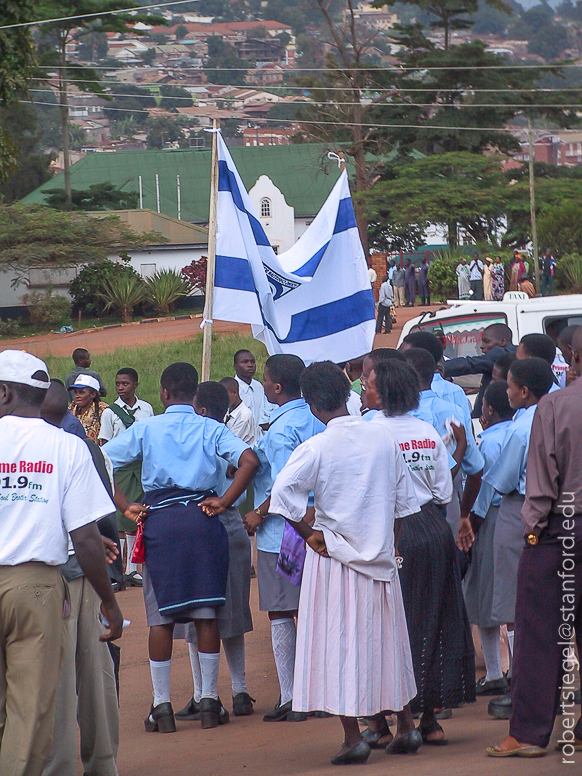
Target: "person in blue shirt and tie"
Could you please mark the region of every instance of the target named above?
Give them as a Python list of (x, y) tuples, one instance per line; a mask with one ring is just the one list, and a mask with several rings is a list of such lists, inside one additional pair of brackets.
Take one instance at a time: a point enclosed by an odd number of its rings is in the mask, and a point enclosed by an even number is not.
[[(484, 477), (484, 481), (495, 489), (502, 496), (493, 537), (493, 593), (491, 611), (492, 621), (507, 625), (510, 655), (513, 651), (514, 624), (518, 566), (524, 545), (523, 526), (520, 515), (525, 498), (527, 462), (531, 429), (537, 404), (540, 398), (547, 393), (554, 382), (552, 370), (547, 362), (539, 358), (529, 358), (514, 361), (509, 370), (507, 393), (512, 410), (522, 410), (521, 414), (510, 423), (502, 443), (501, 453)], [(510, 712), (510, 701), (508, 695), (500, 711), (489, 706), (494, 715), (504, 719)], [(499, 704), (492, 700), (493, 707)], [(504, 708), (504, 704), (509, 704), (508, 709)]]
[[(258, 460), (254, 452), (221, 423), (195, 413), (193, 403), (198, 385), (198, 371), (189, 363), (175, 363), (165, 369), (161, 377), (160, 397), (165, 409), (164, 414), (139, 420), (103, 447), (115, 470), (138, 460), (142, 460), (142, 481), (147, 509), (144, 527), (145, 563), (143, 569), (143, 589), (149, 628), (149, 653), (154, 697), (152, 707), (144, 724), (147, 732), (175, 732), (175, 720), (170, 698), (170, 671), (174, 623), (195, 621), (202, 678), (201, 721), (203, 728), (212, 728), (229, 719), (223, 712), (217, 692), (220, 646), (216, 607), (224, 606), (229, 562), (227, 532), (217, 516), (237, 500), (249, 484), (258, 468)], [(237, 468), (232, 484), (219, 498), (216, 494), (223, 480), (217, 459), (223, 459)]]
[[(465, 601), (470, 622), (478, 626), (487, 674), (477, 682), (476, 695), (488, 695), (506, 692), (508, 685), (502, 671), (500, 651), (500, 623), (493, 619), (491, 612), (493, 595), (493, 541), (499, 508), (502, 497), (490, 484), (482, 480), (480, 491), (471, 514), (471, 520), (475, 536), (469, 567), (464, 583)], [(502, 453), (505, 438), (511, 424), (514, 411), (509, 403), (506, 381), (493, 381), (484, 393), (482, 424), (479, 449), (485, 461), (484, 474), (488, 473)]]
[(263, 382), (266, 400), (278, 406), (271, 414), (269, 429), (254, 447), (260, 462), (260, 467), (254, 482), (255, 510), (246, 514), (244, 522), (250, 535), (256, 532), (258, 553), (257, 570), (259, 590), (259, 609), (269, 613), (273, 649), (280, 687), (280, 698), (274, 709), (263, 717), (265, 721), (302, 721), (307, 718), (303, 712), (292, 712), (292, 702), (296, 636), (295, 618), (298, 610), (300, 588), (276, 571), (286, 522), (282, 516), (269, 514), (271, 488), (277, 475), (286, 464), (292, 452), (303, 442), (325, 429), (325, 425), (313, 415), (301, 395), (300, 378), (306, 366), (299, 357), (288, 354), (275, 354), (266, 361)]

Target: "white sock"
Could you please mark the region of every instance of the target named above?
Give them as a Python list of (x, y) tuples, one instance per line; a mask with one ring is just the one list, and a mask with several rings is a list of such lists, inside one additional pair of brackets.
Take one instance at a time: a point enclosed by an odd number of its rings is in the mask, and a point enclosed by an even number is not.
[(479, 626), (479, 633), (487, 672), (485, 680), (490, 681), (503, 678), (503, 673), (501, 664), (500, 647), (500, 627), (498, 626), (484, 628)]
[(271, 631), (273, 651), (280, 685), (281, 697), (280, 704), (284, 705), (293, 698), (293, 686), (296, 644), (296, 629), (294, 619), (290, 618), (271, 620)]
[(202, 698), (211, 698), (218, 699), (217, 685), (219, 669), (220, 653), (208, 653), (198, 652), (201, 672), (202, 686)]
[(510, 655), (510, 660), (514, 659), (513, 658), (514, 646), (514, 630), (509, 631), (511, 630), (507, 630), (508, 643)]
[(153, 706), (155, 707), (164, 702), (170, 702), (170, 675), (171, 659), (166, 661), (156, 661), (150, 660), (150, 668), (154, 695)]
[(131, 557), (133, 552), (133, 548), (135, 543), (136, 536), (127, 534), (126, 533), (127, 549), (126, 574), (128, 575), (134, 572), (138, 572), (139, 573), (137, 565), (131, 561)]
[(247, 688), (245, 678), (245, 644), (244, 635), (240, 635), (231, 638), (223, 639), (222, 642), (231, 677), (232, 685), (232, 693), (233, 697), (240, 693), (247, 693)]
[(126, 541), (125, 537), (121, 537), (119, 538), (120, 544), (120, 556), (123, 564), (124, 550), (126, 542)]
[(188, 644), (194, 689), (193, 696), (194, 700), (198, 703), (200, 702), (202, 695), (202, 677), (197, 642)]

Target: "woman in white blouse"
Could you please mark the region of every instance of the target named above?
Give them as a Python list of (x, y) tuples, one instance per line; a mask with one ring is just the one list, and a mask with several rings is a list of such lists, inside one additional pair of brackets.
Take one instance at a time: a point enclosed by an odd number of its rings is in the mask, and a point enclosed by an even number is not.
[[(416, 372), (407, 364), (392, 359), (377, 363), (364, 379), (368, 406), (382, 409), (369, 424), (387, 427), (397, 440), (404, 460), (410, 471), (422, 510), (404, 522), (399, 539), (399, 550), (403, 560), (400, 574), (418, 694), (410, 705), (411, 711), (421, 713), (419, 729), (424, 744), (442, 745), (447, 743), (443, 730), (435, 716), (435, 710), (454, 707), (475, 700), (475, 673), (473, 644), (462, 592), (460, 572), (454, 538), (445, 516), (445, 505), (451, 500), (453, 493), (451, 470), (456, 464), (433, 426), (408, 414), (418, 406), (420, 387)], [(381, 716), (372, 721), (363, 737), (373, 746), (383, 745), (391, 739), (385, 718)], [(398, 735), (385, 749), (390, 753), (415, 751), (409, 736)], [(399, 728), (404, 714), (399, 713)]]
[[(395, 555), (395, 539), (402, 524), (420, 510), (410, 475), (393, 436), (381, 423), (367, 423), (360, 417), (349, 415), (346, 406), (351, 386), (343, 371), (329, 361), (308, 366), (301, 380), (302, 393), (313, 413), (327, 428), (297, 447), (277, 477), (272, 490), (270, 511), (288, 519), (308, 544), (299, 605), (293, 699), (294, 711), (323, 711), (340, 716), (344, 731), (344, 745), (331, 762), (335, 765), (366, 762), (371, 750), (360, 734), (357, 717), (374, 715), (386, 709), (402, 710), (416, 693), (411, 656)], [(304, 520), (310, 492), (314, 493), (315, 519), (313, 528)], [(401, 731), (421, 739), (409, 714)], [(378, 476), (384, 470), (389, 476)]]

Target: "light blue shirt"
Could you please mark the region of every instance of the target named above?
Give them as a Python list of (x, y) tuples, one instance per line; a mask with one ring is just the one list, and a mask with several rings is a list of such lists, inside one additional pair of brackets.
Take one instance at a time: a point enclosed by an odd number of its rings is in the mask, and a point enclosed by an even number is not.
[[(325, 429), (325, 425), (315, 418), (304, 399), (300, 398), (288, 402), (274, 410), (271, 415), (269, 428), (265, 435), (257, 442), (254, 449), (260, 461), (260, 466), (254, 481), (254, 507), (259, 507), (270, 495), (272, 486), (277, 475), (286, 464), (292, 452), (303, 442)], [(268, 515), (257, 529), (257, 549), (266, 552), (279, 553), (283, 536), (285, 521), (280, 515)]]
[(463, 389), (459, 386), (446, 380), (439, 374), (435, 373), (431, 386), (432, 390), (442, 399), (453, 404), (458, 408), (460, 415), (459, 419), (463, 424), (466, 433), (467, 443), (467, 449), (461, 463), (461, 469), (466, 474), (475, 474), (482, 470), (484, 465), (483, 457), (479, 451), (474, 435), (470, 406)]
[(367, 420), (365, 421), (370, 421), (376, 416), (379, 411), (378, 409), (369, 409), (362, 415), (362, 419)]
[(160, 489), (173, 487), (195, 491), (219, 490), (225, 479), (217, 463), (217, 456), (236, 466), (243, 452), (250, 448), (221, 423), (209, 418), (197, 415), (191, 405), (180, 404), (168, 407), (164, 414), (137, 421), (124, 432), (102, 447), (110, 458), (115, 471), (127, 464), (138, 460), (142, 460), (142, 485), (146, 493)]
[[(479, 451), (483, 457), (484, 461), (484, 475), (488, 472), (498, 458), (503, 448), (504, 441), (512, 420), (503, 421), (483, 430), (480, 436), (481, 441), (479, 447)], [(490, 506), (498, 506), (501, 502), (501, 495), (489, 483), (482, 480), (480, 490), (472, 511), (480, 517), (485, 518)]]
[(526, 469), (531, 429), (537, 404), (523, 410), (521, 416), (511, 421), (507, 428), (506, 434), (502, 442), (502, 451), (483, 479), (491, 485), (501, 494), (509, 494), (516, 490), (522, 495), (525, 495), (526, 479)]
[[(548, 392), (548, 393), (552, 393), (561, 390), (561, 388), (559, 384), (553, 383), (550, 388)], [(526, 408), (521, 408), (516, 411), (513, 420), (516, 420), (520, 418), (526, 410), (524, 409)]]

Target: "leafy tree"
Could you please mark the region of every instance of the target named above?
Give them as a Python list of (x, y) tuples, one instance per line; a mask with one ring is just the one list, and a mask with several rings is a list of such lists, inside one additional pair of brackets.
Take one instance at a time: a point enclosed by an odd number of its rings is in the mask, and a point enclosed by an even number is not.
[(172, 270), (161, 270), (156, 272), (145, 281), (146, 289), (145, 297), (147, 301), (154, 309), (158, 314), (165, 315), (172, 311), (180, 300), (188, 295), (192, 289), (192, 285), (185, 274)]
[(63, 325), (70, 319), (71, 307), (70, 299), (63, 294), (53, 293), (53, 289), (49, 287), (45, 293), (38, 291), (29, 292), (23, 295), (22, 300), (28, 311), (31, 320), (35, 327), (39, 328), (44, 328)]
[[(0, 30), (0, 106), (12, 106), (22, 97), (26, 95), (35, 64), (35, 54), (30, 27), (16, 27), (16, 28)], [(0, 0), (0, 16), (3, 25), (19, 24), (34, 20), (35, 6), (33, 0)], [(0, 181), (6, 178), (10, 170), (14, 169), (18, 163), (18, 150), (5, 127), (0, 127)]]
[(182, 147), (187, 147), (187, 142), (182, 128), (187, 124), (187, 120), (180, 117), (172, 118), (164, 116), (160, 116), (155, 118), (148, 120), (147, 127), (148, 127), (147, 140), (146, 140), (148, 148), (156, 148), (160, 149), (164, 148), (166, 143), (173, 143), (178, 141)]
[(119, 254), (129, 249), (142, 247), (154, 238), (151, 234), (136, 235), (114, 215), (97, 218), (81, 213), (73, 213), (56, 210), (39, 205), (27, 206), (16, 203), (9, 206), (0, 206), (0, 270), (14, 273), (16, 283), (22, 282), (31, 269), (52, 269), (78, 266), (80, 256), (86, 264), (101, 261), (112, 254)]
[(68, 97), (68, 86), (72, 82), (83, 91), (105, 95), (98, 71), (81, 65), (67, 62), (67, 46), (74, 40), (78, 41), (94, 33), (118, 32), (126, 33), (130, 24), (134, 34), (143, 34), (132, 27), (138, 22), (142, 22), (165, 25), (165, 19), (148, 14), (114, 13), (107, 13), (99, 17), (93, 17), (94, 13), (118, 11), (135, 7), (133, 0), (38, 0), (37, 15), (42, 19), (63, 19), (39, 26), (39, 33), (44, 44), (41, 59), (41, 65), (58, 67), (59, 110), (61, 118), (62, 146), (64, 161), (64, 185), (68, 204), (71, 203), (71, 185), (68, 124), (69, 120)]
[(119, 210), (137, 208), (139, 196), (137, 192), (121, 191), (117, 190), (111, 182), (105, 182), (98, 184), (93, 184), (86, 190), (72, 190), (72, 199), (71, 208), (67, 207), (66, 195), (64, 189), (53, 189), (45, 194), (45, 204), (50, 207), (62, 210), (70, 209), (78, 211)]
[(148, 119), (148, 108), (156, 107), (156, 100), (149, 91), (132, 84), (112, 84), (106, 88), (111, 101), (104, 109), (104, 113), (112, 123), (131, 120), (138, 124), (143, 125)]
[(544, 208), (537, 221), (539, 240), (540, 246), (548, 247), (559, 256), (582, 252), (582, 213), (580, 207), (579, 200), (569, 200), (558, 205), (554, 205)]
[(458, 294), (458, 281), (456, 269), (462, 257), (467, 257), (463, 249), (452, 249), (438, 252), (436, 256), (431, 260), (429, 272), (429, 277), (431, 290), (433, 297), (443, 303), (450, 299), (456, 298)]
[(146, 297), (146, 287), (142, 278), (136, 275), (117, 275), (105, 282), (102, 290), (99, 295), (105, 301), (104, 312), (112, 309), (118, 313), (126, 323), (130, 322), (134, 309), (140, 305)]
[(188, 34), (188, 30), (184, 24), (179, 24), (175, 30), (175, 34), (177, 39), (180, 40), (184, 39), (187, 35)]
[(69, 122), (68, 127), (70, 149), (79, 150), (87, 143), (87, 132), (83, 128), (76, 124)]
[(140, 53), (140, 57), (145, 65), (152, 65), (156, 58), (156, 51), (154, 47), (150, 47), (144, 52)]
[(181, 107), (187, 107), (192, 105), (192, 95), (184, 88), (176, 85), (168, 84), (162, 84), (160, 87), (160, 93), (162, 96), (160, 103), (160, 107), (169, 110)]
[(37, 113), (32, 105), (26, 104), (16, 104), (6, 108), (0, 109), (0, 130), (9, 134), (12, 139), (15, 150), (15, 166), (4, 182), (0, 184), (0, 196), (7, 205), (25, 196), (51, 178), (52, 174), (50, 167), (52, 155), (44, 152), (43, 131), (39, 125)]
[(132, 276), (139, 277), (135, 271), (128, 263), (128, 258), (122, 256), (121, 262), (104, 259), (100, 261), (84, 265), (69, 285), (69, 292), (73, 302), (73, 309), (76, 313), (79, 309), (84, 315), (99, 317), (103, 314), (106, 303), (100, 295), (106, 284), (113, 279), (121, 276), (126, 277)]
[(194, 260), (180, 271), (186, 277), (193, 288), (205, 292), (206, 284), (207, 262), (207, 256), (203, 256), (198, 260)]
[[(207, 38), (208, 52), (208, 58), (203, 68), (207, 74), (210, 81), (217, 84), (222, 84), (245, 85), (246, 70), (252, 66), (250, 62), (239, 58), (235, 48), (230, 44), (224, 41), (222, 37), (214, 35)], [(242, 70), (239, 68), (247, 68)]]
[(109, 46), (107, 37), (103, 32), (93, 31), (86, 34), (81, 33), (81, 37), (79, 47), (79, 58), (86, 61), (92, 62), (104, 59), (107, 55)]

